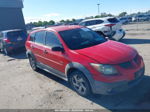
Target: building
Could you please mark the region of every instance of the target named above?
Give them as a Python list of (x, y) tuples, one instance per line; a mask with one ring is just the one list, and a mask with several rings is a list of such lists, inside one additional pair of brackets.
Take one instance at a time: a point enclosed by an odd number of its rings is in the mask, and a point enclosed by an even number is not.
[(4, 30), (15, 29), (25, 29), (25, 23), (22, 11), (23, 5), (23, 0), (0, 0), (0, 31)]

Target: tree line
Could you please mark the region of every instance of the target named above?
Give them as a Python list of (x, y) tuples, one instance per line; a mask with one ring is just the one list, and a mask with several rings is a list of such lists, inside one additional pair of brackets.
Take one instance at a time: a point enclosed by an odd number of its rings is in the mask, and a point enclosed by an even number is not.
[[(37, 27), (42, 26), (47, 26), (54, 25), (57, 23), (55, 21), (51, 20), (49, 21), (43, 21), (33, 22), (29, 23), (32, 24)], [(112, 17), (115, 15), (108, 13), (110, 14), (104, 13), (99, 14), (101, 15), (92, 16), (84, 18), (85, 19), (99, 18), (108, 17)], [(72, 23), (76, 21), (76, 19), (69, 19), (65, 20), (60, 20), (59, 23), (63, 24), (67, 24)], [(129, 14), (126, 13), (128, 12), (122, 12), (116, 17), (123, 17)], [(133, 15), (136, 14), (134, 15), (141, 13), (139, 12), (137, 13), (131, 14), (129, 15)], [(144, 13), (150, 13), (150, 11), (146, 12)]]

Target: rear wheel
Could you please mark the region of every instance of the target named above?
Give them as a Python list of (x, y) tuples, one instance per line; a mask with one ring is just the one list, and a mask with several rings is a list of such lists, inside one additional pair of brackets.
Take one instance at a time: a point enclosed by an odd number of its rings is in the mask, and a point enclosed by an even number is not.
[(90, 96), (91, 94), (91, 88), (89, 82), (82, 72), (81, 72), (77, 70), (75, 71), (73, 71), (70, 75), (69, 79), (69, 83), (70, 83), (72, 88), (80, 95), (86, 97), (86, 96)]
[(34, 58), (31, 56), (29, 56), (29, 60), (31, 68), (35, 71), (38, 71), (39, 69), (37, 66), (35, 58)]
[(0, 48), (0, 52), (3, 52), (2, 48)]

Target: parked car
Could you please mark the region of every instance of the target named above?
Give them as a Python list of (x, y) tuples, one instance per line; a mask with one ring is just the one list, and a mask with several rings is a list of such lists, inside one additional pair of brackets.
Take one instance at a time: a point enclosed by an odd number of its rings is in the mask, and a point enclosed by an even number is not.
[(27, 56), (29, 59), (30, 64), (33, 70), (37, 71), (39, 68), (49, 72), (69, 82), (71, 86), (79, 95), (83, 96), (87, 96), (92, 93), (101, 94), (105, 94), (109, 95), (112, 94), (116, 94), (126, 90), (136, 85), (141, 81), (144, 74), (144, 63), (142, 58), (135, 49), (125, 44), (110, 40), (108, 40), (102, 36), (96, 33), (90, 29), (80, 26), (76, 26), (70, 25), (72, 26), (58, 26), (40, 30), (35, 31), (30, 33), (26, 42)]
[(122, 18), (119, 19), (122, 24), (128, 24), (129, 23), (128, 18), (124, 18), (126, 17)]
[(130, 16), (127, 16), (119, 18), (119, 21), (123, 24), (127, 24), (131, 22), (132, 22), (132, 17)]
[(148, 19), (149, 22), (150, 20), (150, 15), (147, 15)]
[(32, 30), (44, 29), (46, 27), (33, 27)]
[(139, 22), (148, 21), (149, 19), (150, 18), (146, 15), (138, 15), (132, 18), (133, 23), (134, 22)]
[(90, 19), (84, 20), (78, 25), (85, 26), (100, 34), (105, 36), (106, 37), (110, 37), (108, 38), (113, 39), (117, 41), (121, 40), (125, 35), (125, 31), (121, 28), (122, 24), (118, 21), (119, 20), (113, 17), (108, 17), (106, 18), (102, 18)]
[(14, 30), (10, 30), (2, 31), (0, 33), (0, 51), (1, 51), (3, 52), (7, 55), (11, 53), (15, 50), (22, 49), (20, 48), (25, 48), (25, 44), (27, 37), (26, 31), (19, 29), (12, 29)]

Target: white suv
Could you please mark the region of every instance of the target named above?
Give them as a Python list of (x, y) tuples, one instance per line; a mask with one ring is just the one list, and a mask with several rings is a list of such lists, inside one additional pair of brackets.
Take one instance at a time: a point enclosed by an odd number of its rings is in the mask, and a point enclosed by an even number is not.
[(79, 25), (84, 26), (85, 26), (100, 34), (106, 36), (104, 37), (109, 37), (109, 39), (112, 39), (118, 41), (122, 39), (125, 35), (125, 31), (122, 29), (122, 25), (119, 21), (119, 20), (114, 17), (109, 17), (105, 18), (101, 18), (89, 19), (83, 20), (83, 21), (79, 23)]

